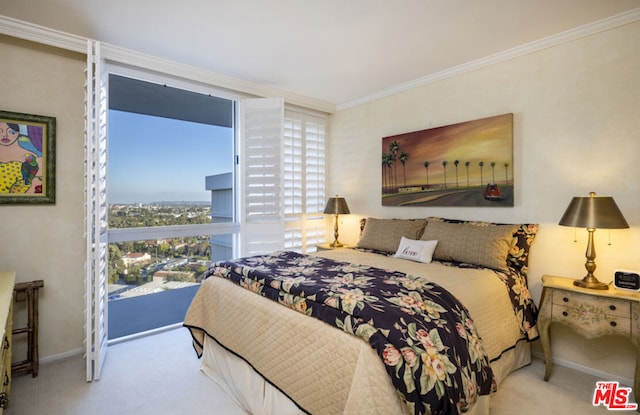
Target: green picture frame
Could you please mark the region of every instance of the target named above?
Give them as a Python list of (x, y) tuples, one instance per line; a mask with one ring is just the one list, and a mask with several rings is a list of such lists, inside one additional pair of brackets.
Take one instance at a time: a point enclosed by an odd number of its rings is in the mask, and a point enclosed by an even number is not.
[(56, 121), (55, 117), (12, 112), (0, 110), (0, 204), (55, 204), (55, 151)]

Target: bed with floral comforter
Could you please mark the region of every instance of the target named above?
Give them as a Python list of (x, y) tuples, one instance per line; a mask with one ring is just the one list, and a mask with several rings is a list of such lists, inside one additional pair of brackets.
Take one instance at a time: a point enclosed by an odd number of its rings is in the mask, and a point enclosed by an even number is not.
[[(311, 256), (282, 252), (214, 264), (207, 272), (205, 281), (185, 319), (185, 324), (192, 332), (196, 352), (201, 356), (205, 343), (211, 340), (243, 360), (306, 413), (360, 413), (455, 414), (472, 409), (475, 401), (486, 397), (508, 373), (530, 361), (528, 342), (536, 337), (535, 308), (526, 289), (526, 274), (510, 265), (508, 272), (499, 272), (465, 263), (435, 262), (428, 265), (392, 258), (363, 250), (337, 250)], [(514, 240), (514, 245), (530, 244), (532, 236)], [(349, 337), (364, 340), (362, 350)], [(370, 349), (379, 363), (373, 363), (365, 349)], [(251, 299), (256, 293), (269, 301)], [(519, 234), (532, 233), (526, 228), (519, 228)], [(377, 380), (384, 371), (388, 380)], [(522, 253), (512, 249), (512, 254), (522, 257)], [(278, 311), (270, 318), (272, 307)], [(300, 338), (295, 329), (299, 324)]]

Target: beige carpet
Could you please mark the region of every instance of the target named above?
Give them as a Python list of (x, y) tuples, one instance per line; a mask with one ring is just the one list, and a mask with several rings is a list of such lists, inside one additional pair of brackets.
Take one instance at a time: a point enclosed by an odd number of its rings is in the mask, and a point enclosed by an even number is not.
[[(186, 329), (182, 328), (111, 346), (100, 382), (85, 383), (84, 359), (78, 356), (41, 365), (39, 376), (35, 379), (28, 375), (21, 375), (14, 378), (9, 408), (4, 413), (8, 415), (146, 415), (205, 415), (241, 415), (243, 411), (235, 407), (218, 386), (201, 372)], [(610, 413), (604, 407), (592, 407), (591, 402), (596, 379), (592, 377), (557, 365), (549, 382), (543, 382), (544, 364), (539, 360), (534, 360), (532, 365), (514, 372), (501, 385), (499, 393), (492, 398), (492, 415), (532, 415), (599, 414)]]

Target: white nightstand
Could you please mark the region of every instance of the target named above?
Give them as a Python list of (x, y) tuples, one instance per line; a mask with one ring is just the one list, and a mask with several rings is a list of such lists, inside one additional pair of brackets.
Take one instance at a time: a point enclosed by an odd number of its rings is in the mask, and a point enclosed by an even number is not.
[(320, 243), (322, 244), (317, 244), (316, 247), (318, 251), (323, 251), (337, 249), (349, 249), (355, 247), (352, 245), (347, 244), (343, 244), (343, 246), (339, 247), (334, 247), (330, 246), (330, 243)]
[(551, 345), (549, 331), (550, 323), (555, 322), (568, 326), (586, 339), (590, 339), (606, 335), (617, 335), (629, 338), (636, 349), (636, 359), (633, 391), (636, 402), (640, 403), (640, 293), (617, 290), (611, 287), (607, 290), (586, 289), (573, 285), (573, 279), (561, 277), (545, 275), (542, 277), (543, 287), (538, 322), (540, 334), (546, 365), (544, 380), (548, 380), (551, 373), (552, 364)]

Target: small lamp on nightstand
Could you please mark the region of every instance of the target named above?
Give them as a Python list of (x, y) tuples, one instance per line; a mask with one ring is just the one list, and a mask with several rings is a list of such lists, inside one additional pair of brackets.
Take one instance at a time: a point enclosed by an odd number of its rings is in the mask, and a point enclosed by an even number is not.
[(589, 197), (574, 197), (567, 208), (558, 225), (587, 228), (588, 234), (588, 243), (585, 256), (587, 260), (585, 264), (587, 275), (581, 280), (574, 280), (574, 285), (585, 288), (605, 290), (608, 289), (608, 285), (602, 282), (598, 281), (594, 274), (596, 267), (595, 260), (594, 233), (597, 228), (610, 229), (618, 229), (629, 228), (628, 224), (612, 197), (596, 197), (594, 192), (590, 192)]
[(341, 214), (349, 214), (350, 212), (347, 204), (344, 198), (340, 197), (337, 195), (329, 199), (323, 213), (327, 214), (331, 214), (335, 215), (334, 238), (335, 240), (329, 245), (332, 247), (341, 247), (344, 245), (338, 241), (338, 216)]

